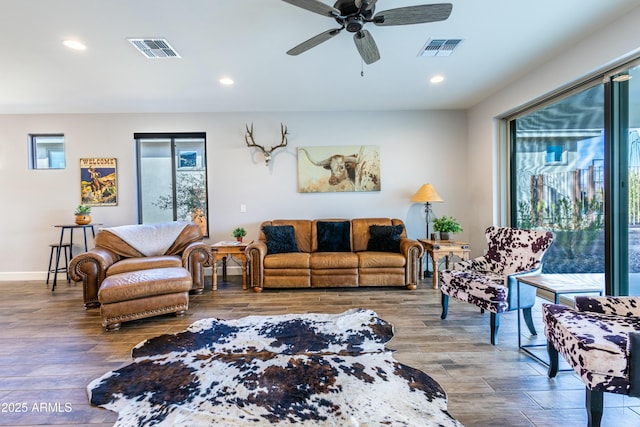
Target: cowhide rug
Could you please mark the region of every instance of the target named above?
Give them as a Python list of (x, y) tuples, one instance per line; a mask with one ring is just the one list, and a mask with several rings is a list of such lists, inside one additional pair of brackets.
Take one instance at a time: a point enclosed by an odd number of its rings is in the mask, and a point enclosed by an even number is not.
[(118, 412), (119, 416), (116, 426), (194, 426), (257, 425), (370, 426), (374, 425), (461, 426), (447, 411), (446, 394), (437, 382), (421, 371), (395, 361), (385, 345), (393, 336), (393, 327), (370, 310), (354, 309), (340, 314), (294, 314), (278, 316), (251, 316), (235, 320), (204, 319), (193, 324), (186, 330), (172, 335), (163, 335), (138, 344), (132, 351), (133, 363), (93, 381), (88, 387), (91, 404)]

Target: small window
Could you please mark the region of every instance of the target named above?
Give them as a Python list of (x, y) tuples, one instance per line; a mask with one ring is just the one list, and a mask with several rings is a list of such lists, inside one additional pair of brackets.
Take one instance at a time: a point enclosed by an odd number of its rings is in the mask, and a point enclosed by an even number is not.
[(548, 164), (556, 164), (565, 163), (564, 152), (564, 145), (547, 145), (545, 163)]
[(29, 153), (30, 151), (29, 166), (32, 169), (65, 169), (65, 162), (64, 135), (60, 134), (40, 135), (32, 135), (29, 135)]

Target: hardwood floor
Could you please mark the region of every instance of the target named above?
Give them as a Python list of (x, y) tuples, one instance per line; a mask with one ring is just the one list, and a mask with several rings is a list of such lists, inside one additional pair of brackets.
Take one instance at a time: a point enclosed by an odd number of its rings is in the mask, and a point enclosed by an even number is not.
[[(387, 346), (395, 351), (396, 360), (425, 371), (441, 384), (448, 394), (450, 413), (466, 426), (556, 426), (569, 427), (586, 425), (583, 384), (573, 372), (562, 372), (554, 379), (547, 379), (546, 368), (518, 350), (516, 313), (502, 314), (498, 346), (489, 345), (489, 317), (470, 305), (451, 300), (448, 319), (440, 320), (439, 291), (431, 289), (429, 281), (424, 281), (415, 292), (399, 288), (372, 288), (279, 291), (267, 290), (260, 294), (242, 290), (239, 276), (231, 276), (229, 282), (218, 281), (218, 291), (212, 291), (209, 283), (204, 295), (191, 297), (189, 310), (185, 318), (165, 316), (125, 323), (120, 331), (106, 334), (100, 326), (99, 310), (83, 310), (81, 285), (60, 281), (54, 293), (42, 282), (0, 282), (0, 426), (58, 425), (111, 426), (117, 418), (115, 413), (89, 406), (85, 386), (93, 379), (128, 362), (132, 347), (143, 340), (164, 333), (178, 332), (196, 320), (209, 317), (236, 318), (254, 314), (273, 314), (311, 312), (337, 313), (353, 307), (374, 309), (380, 317), (394, 324), (396, 336)], [(606, 393), (603, 426), (625, 426), (640, 425), (640, 400)], [(540, 310), (541, 299), (533, 310), (539, 332), (538, 343), (544, 343)]]

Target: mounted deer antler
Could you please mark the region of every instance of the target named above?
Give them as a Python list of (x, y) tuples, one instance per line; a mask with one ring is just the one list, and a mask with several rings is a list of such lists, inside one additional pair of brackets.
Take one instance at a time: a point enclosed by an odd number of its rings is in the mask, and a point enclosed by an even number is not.
[(288, 134), (287, 127), (281, 123), (281, 135), (282, 140), (280, 144), (276, 146), (272, 146), (268, 151), (264, 146), (259, 145), (255, 143), (253, 135), (253, 122), (250, 128), (246, 126), (245, 140), (248, 147), (256, 147), (262, 151), (264, 155), (266, 164), (268, 166), (273, 151), (279, 148), (287, 146), (287, 139), (286, 135)]

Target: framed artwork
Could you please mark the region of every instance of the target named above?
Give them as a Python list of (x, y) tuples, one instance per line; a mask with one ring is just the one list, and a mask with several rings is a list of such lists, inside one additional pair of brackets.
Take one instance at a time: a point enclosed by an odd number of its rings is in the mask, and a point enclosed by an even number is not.
[(380, 191), (381, 187), (380, 170), (380, 159), (379, 146), (367, 145), (359, 145), (357, 146), (332, 146), (298, 147), (298, 192), (304, 193), (319, 192), (361, 192)]
[(197, 164), (197, 151), (179, 151), (178, 161), (179, 159), (178, 169), (191, 169), (196, 168)]
[(117, 170), (115, 158), (80, 158), (81, 184), (81, 204), (92, 206), (113, 206), (117, 205)]

